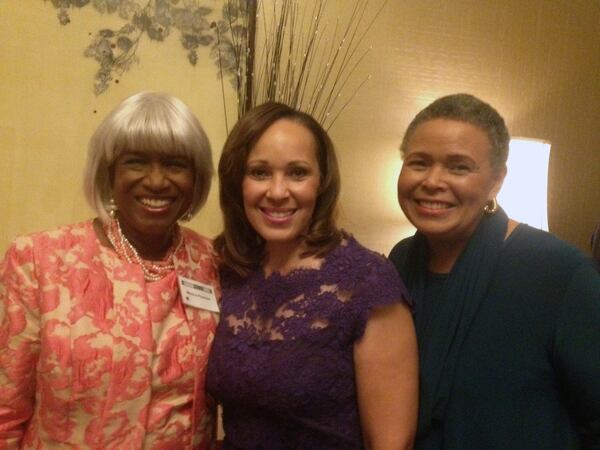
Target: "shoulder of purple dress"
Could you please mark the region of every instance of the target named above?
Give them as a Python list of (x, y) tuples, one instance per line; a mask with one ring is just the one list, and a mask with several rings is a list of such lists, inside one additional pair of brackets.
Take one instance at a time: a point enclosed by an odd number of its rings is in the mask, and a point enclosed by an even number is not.
[(378, 262), (385, 265), (389, 264), (389, 260), (385, 255), (378, 252), (367, 247), (362, 244), (350, 233), (342, 229), (342, 241), (340, 245), (347, 247), (347, 251), (357, 255), (365, 258), (374, 262)]
[(361, 273), (361, 277), (366, 280), (371, 279), (371, 281), (382, 286), (393, 289), (403, 301), (412, 307), (412, 302), (409, 296), (408, 291), (404, 283), (393, 264), (386, 256), (364, 246), (351, 234), (344, 232), (342, 242), (339, 247), (346, 247), (346, 258), (350, 258), (362, 267)]

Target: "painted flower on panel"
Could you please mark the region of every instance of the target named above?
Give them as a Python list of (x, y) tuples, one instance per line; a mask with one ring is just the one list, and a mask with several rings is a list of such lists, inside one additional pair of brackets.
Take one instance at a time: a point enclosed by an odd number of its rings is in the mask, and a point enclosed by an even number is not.
[[(68, 25), (71, 21), (70, 11), (74, 8), (83, 8), (91, 5), (99, 14), (117, 14), (124, 24), (116, 29), (101, 29), (94, 34), (83, 55), (96, 61), (99, 67), (94, 78), (94, 90), (97, 95), (107, 90), (112, 82), (118, 83), (120, 77), (139, 61), (137, 55), (138, 46), (145, 39), (160, 42), (165, 40), (174, 32), (178, 32), (178, 36), (190, 64), (195, 65), (199, 62), (198, 53), (202, 47), (211, 49), (210, 55), (219, 69), (219, 74), (233, 77), (237, 66), (226, 61), (235, 61), (233, 45), (228, 31), (239, 33), (239, 28), (243, 27), (237, 17), (239, 12), (230, 8), (223, 7), (223, 17), (211, 18), (213, 10), (197, 1), (156, 0), (151, 2), (128, 0), (52, 0), (52, 4), (58, 11), (57, 16), (61, 25)], [(221, 36), (216, 37), (216, 31), (222, 32)]]

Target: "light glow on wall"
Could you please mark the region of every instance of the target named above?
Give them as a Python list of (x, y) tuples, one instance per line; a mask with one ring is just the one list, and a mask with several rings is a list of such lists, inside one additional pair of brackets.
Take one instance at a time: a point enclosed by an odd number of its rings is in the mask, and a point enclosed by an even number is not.
[(547, 196), (548, 176), (548, 167), (551, 144), (547, 141), (525, 138), (513, 138), (510, 142), (509, 155), (507, 163), (508, 171), (502, 188), (498, 196), (498, 202), (510, 218), (548, 232)]

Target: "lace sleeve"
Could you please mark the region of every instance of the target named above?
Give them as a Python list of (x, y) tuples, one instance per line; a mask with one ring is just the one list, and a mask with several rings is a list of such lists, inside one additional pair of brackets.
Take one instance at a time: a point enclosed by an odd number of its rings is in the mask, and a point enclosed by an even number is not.
[(371, 255), (371, 258), (362, 266), (363, 276), (357, 284), (352, 303), (356, 318), (353, 333), (353, 337), (355, 341), (360, 339), (364, 333), (367, 322), (372, 308), (386, 306), (402, 302), (412, 307), (406, 288), (394, 266), (384, 257), (377, 255)]

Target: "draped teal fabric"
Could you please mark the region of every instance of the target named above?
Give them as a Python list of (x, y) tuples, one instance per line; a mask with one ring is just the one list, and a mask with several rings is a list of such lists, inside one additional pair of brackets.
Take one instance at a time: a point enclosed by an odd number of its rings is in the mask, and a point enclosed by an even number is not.
[(419, 434), (425, 433), (433, 421), (442, 419), (450, 392), (457, 359), (471, 323), (476, 316), (480, 303), (485, 296), (493, 275), (506, 232), (508, 219), (503, 210), (499, 209), (496, 214), (483, 217), (465, 249), (457, 261), (447, 280), (438, 303), (439, 307), (427, 318), (423, 312), (424, 306), (425, 284), (427, 273), (427, 245), (425, 237), (417, 232), (408, 249), (405, 263), (400, 266), (400, 274), (408, 287), (412, 298), (415, 302), (415, 322), (420, 351), (421, 392), (419, 410)]
[(491, 450), (522, 449), (533, 450), (600, 449), (600, 275), (591, 260), (574, 247), (550, 234), (521, 224), (504, 240), (507, 223), (506, 215), (501, 212), (493, 217), (484, 216), (467, 246), (446, 279), (427, 273), (427, 240), (419, 233), (398, 243), (390, 254), (390, 258), (400, 272), (415, 303), (415, 322), (419, 344), (421, 381), (419, 425), (415, 450)]

